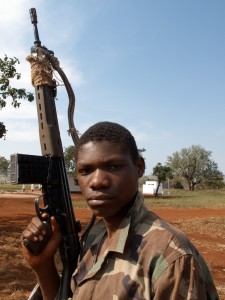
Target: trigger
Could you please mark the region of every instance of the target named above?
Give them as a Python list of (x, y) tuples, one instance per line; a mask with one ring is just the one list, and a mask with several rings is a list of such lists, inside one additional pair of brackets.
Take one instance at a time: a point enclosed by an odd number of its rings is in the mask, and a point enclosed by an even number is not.
[(43, 208), (40, 208), (39, 203), (40, 199), (43, 198), (44, 194), (40, 196), (34, 200), (35, 207), (36, 213), (39, 219), (43, 221), (44, 219), (42, 218), (42, 214), (45, 213), (49, 214), (48, 213), (48, 205)]

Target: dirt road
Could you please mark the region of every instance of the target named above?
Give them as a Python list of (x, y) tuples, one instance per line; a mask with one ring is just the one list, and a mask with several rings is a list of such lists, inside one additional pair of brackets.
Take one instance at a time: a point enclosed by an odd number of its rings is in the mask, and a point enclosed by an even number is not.
[[(6, 299), (19, 300), (27, 299), (30, 291), (35, 284), (35, 278), (31, 270), (27, 266), (21, 254), (19, 239), (22, 231), (30, 219), (34, 214), (33, 200), (35, 196), (34, 194), (18, 194), (2, 193), (0, 196), (0, 290), (0, 300)], [(207, 262), (210, 268), (221, 299), (225, 300), (225, 208), (217, 209), (213, 209), (169, 208), (165, 208), (161, 206), (158, 208), (154, 206), (154, 210), (158, 215), (172, 223), (188, 235)], [(84, 226), (89, 220), (91, 213), (88, 209), (75, 208), (76, 216), (81, 222)], [(77, 202), (81, 200), (81, 195), (72, 195)]]

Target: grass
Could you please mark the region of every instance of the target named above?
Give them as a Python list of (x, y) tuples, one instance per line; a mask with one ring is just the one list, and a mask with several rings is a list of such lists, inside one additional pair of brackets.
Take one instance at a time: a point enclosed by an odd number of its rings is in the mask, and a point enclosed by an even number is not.
[[(0, 193), (1, 191), (8, 192), (21, 192), (23, 188), (23, 185), (21, 184), (17, 184), (3, 183), (5, 184), (0, 184)], [(25, 184), (24, 186), (26, 191), (31, 191), (31, 184)], [(38, 191), (39, 186), (37, 185), (39, 184), (35, 184), (34, 186), (34, 190)]]
[(164, 190), (164, 194), (157, 197), (152, 196), (150, 197), (145, 196), (145, 201), (146, 205), (151, 207), (155, 206), (176, 207), (209, 207), (207, 208), (214, 207), (225, 207), (225, 189), (215, 190), (198, 190), (194, 191), (184, 190), (179, 190), (171, 189), (169, 195), (167, 190)]
[[(181, 190), (171, 189), (168, 194), (168, 189), (164, 189), (164, 194), (157, 197), (153, 196), (145, 196), (145, 204), (150, 207), (193, 207), (225, 207), (225, 189), (213, 190), (195, 190), (197, 191)], [(0, 184), (0, 191), (13, 192), (17, 192), (22, 190), (22, 185)], [(86, 203), (83, 201), (73, 201), (74, 207), (86, 207)], [(25, 189), (28, 191), (31, 190), (31, 185), (25, 185)], [(38, 190), (38, 186), (35, 185), (35, 189)]]
[[(12, 185), (14, 184), (0, 184), (0, 191), (10, 192), (14, 192), (21, 191), (22, 189), (22, 185), (18, 184)], [(28, 185), (26, 185), (26, 189), (31, 189), (31, 188), (30, 184), (28, 188)]]

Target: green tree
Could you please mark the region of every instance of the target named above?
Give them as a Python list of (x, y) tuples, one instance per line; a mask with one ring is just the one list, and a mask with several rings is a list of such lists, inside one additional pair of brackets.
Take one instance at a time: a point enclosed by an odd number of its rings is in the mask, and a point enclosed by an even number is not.
[(145, 170), (146, 168), (145, 157), (144, 159), (143, 154), (146, 150), (145, 148), (141, 148), (139, 149), (138, 150), (139, 157), (142, 157), (144, 161), (145, 165)]
[(208, 165), (208, 167), (205, 172), (205, 175), (202, 182), (201, 181), (201, 185), (204, 189), (206, 187), (216, 189), (221, 188), (225, 186), (222, 172), (219, 171), (218, 168), (217, 164), (213, 161), (210, 161)]
[(8, 172), (8, 169), (10, 164), (9, 159), (8, 161), (5, 157), (1, 156), (0, 157), (0, 174), (5, 175), (3, 176), (7, 176)]
[[(21, 78), (21, 74), (17, 72), (16, 67), (17, 64), (19, 64), (19, 60), (16, 58), (10, 58), (6, 55), (5, 54), (4, 58), (0, 58), (0, 109), (4, 108), (6, 105), (8, 100), (11, 99), (11, 104), (12, 104), (14, 108), (18, 108), (20, 105), (20, 99), (26, 99), (30, 102), (34, 100), (34, 97), (32, 93), (26, 91), (25, 89), (21, 88), (18, 89), (13, 87), (12, 88), (11, 81), (13, 79), (19, 80)], [(5, 138), (7, 130), (6, 127), (3, 122), (0, 122), (0, 138)]]
[(168, 166), (164, 166), (160, 163), (156, 163), (158, 164), (153, 168), (153, 175), (154, 175), (158, 177), (158, 184), (156, 189), (155, 196), (159, 195), (158, 194), (159, 187), (161, 183), (162, 183), (168, 179), (172, 179), (173, 177), (171, 168)]
[(145, 153), (146, 149), (144, 148), (140, 148), (142, 149), (138, 149), (139, 156), (142, 157), (144, 156), (142, 155), (144, 151)]
[(64, 149), (64, 156), (66, 169), (69, 174), (75, 177), (76, 176), (76, 172), (75, 155), (75, 147), (76, 146), (72, 145), (67, 147)]
[(172, 170), (174, 177), (184, 178), (187, 182), (190, 190), (194, 190), (197, 185), (204, 185), (202, 184), (208, 185), (215, 181), (214, 179), (218, 180), (218, 178), (223, 178), (222, 173), (218, 169), (217, 165), (211, 158), (212, 152), (206, 150), (202, 147), (198, 145), (194, 145), (188, 148), (184, 148), (174, 153), (170, 156), (168, 158), (167, 164)]
[(172, 186), (174, 189), (184, 189), (184, 187), (182, 183), (178, 180), (176, 181), (175, 182)]

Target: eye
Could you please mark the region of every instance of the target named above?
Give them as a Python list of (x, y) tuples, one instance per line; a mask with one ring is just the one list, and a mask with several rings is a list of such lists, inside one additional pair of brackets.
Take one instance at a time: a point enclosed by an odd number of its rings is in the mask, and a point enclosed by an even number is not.
[(112, 163), (114, 164), (110, 164), (109, 167), (110, 170), (119, 170), (123, 167), (122, 164), (116, 163)]
[(92, 172), (91, 168), (82, 168), (78, 169), (78, 174), (82, 176), (85, 176), (91, 173)]

